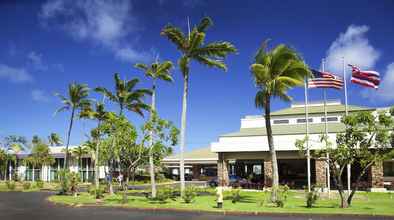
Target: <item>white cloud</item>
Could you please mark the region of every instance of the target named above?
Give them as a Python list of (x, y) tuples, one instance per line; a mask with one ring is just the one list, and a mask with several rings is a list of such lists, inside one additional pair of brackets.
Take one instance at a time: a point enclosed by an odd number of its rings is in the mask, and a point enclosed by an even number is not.
[(137, 23), (135, 17), (132, 13), (131, 1), (115, 1), (93, 0), (70, 1), (64, 0), (58, 0), (54, 1), (49, 1), (43, 5), (39, 16), (46, 25), (51, 22), (60, 27), (76, 40), (81, 41), (91, 42), (108, 49), (113, 52), (115, 56), (121, 60), (130, 62), (138, 60), (145, 60), (146, 56), (129, 43), (131, 38), (137, 38)]
[(27, 56), (29, 60), (35, 69), (40, 71), (44, 71), (48, 70), (48, 66), (47, 65), (43, 63), (42, 56), (42, 54), (37, 53), (33, 51), (31, 51)]
[(30, 74), (26, 69), (22, 68), (15, 68), (4, 64), (0, 64), (0, 79), (5, 79), (13, 83), (21, 83), (32, 82), (33, 80), (32, 76)]
[(44, 92), (43, 90), (37, 89), (33, 89), (31, 93), (31, 94), (33, 101), (40, 102), (49, 102), (50, 99), (49, 98)]
[(346, 63), (357, 65), (361, 68), (366, 69), (374, 67), (376, 62), (380, 56), (380, 52), (373, 47), (365, 36), (369, 29), (369, 27), (364, 25), (362, 26), (350, 25), (347, 29), (345, 33), (340, 33), (339, 37), (333, 42), (327, 52), (326, 57), (326, 69), (338, 73), (342, 73), (342, 57), (346, 57), (345, 58)]
[(393, 86), (394, 84), (394, 63), (390, 63), (387, 67), (384, 75), (381, 80), (381, 83), (378, 90), (370, 90), (372, 89), (367, 90), (363, 90), (362, 96), (363, 94), (363, 96), (368, 98), (373, 101), (379, 101), (377, 100), (386, 101), (390, 101), (394, 100)]

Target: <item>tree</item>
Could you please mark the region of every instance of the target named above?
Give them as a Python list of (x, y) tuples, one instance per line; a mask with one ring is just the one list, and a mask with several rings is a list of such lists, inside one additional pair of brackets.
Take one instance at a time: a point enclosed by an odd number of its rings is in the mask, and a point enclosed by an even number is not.
[(50, 153), (50, 150), (47, 144), (45, 144), (42, 140), (37, 137), (34, 141), (33, 146), (31, 153), (28, 157), (24, 158), (26, 163), (31, 165), (33, 169), (32, 176), (32, 180), (34, 183), (35, 179), (35, 175), (34, 171), (35, 167), (40, 167), (44, 165), (49, 165), (54, 164), (55, 160)]
[[(326, 135), (322, 135), (321, 139), (326, 145), (324, 149), (314, 152), (314, 157), (324, 157), (327, 152), (330, 156), (329, 164), (333, 177), (335, 183), (341, 199), (340, 207), (345, 208), (349, 207), (356, 192), (359, 189), (362, 178), (373, 165), (381, 166), (384, 160), (391, 159), (394, 155), (393, 144), (394, 138), (392, 135), (394, 128), (394, 111), (390, 113), (387, 111), (379, 112), (377, 116), (372, 112), (367, 111), (363, 112), (359, 112), (343, 117), (342, 121), (345, 125), (345, 131), (337, 134), (336, 139), (336, 147), (329, 141)], [(352, 165), (356, 163), (359, 164), (360, 172), (354, 174), (356, 180), (350, 194), (345, 193), (345, 188), (342, 179), (343, 173), (348, 164)], [(303, 150), (305, 140), (298, 140), (296, 144), (299, 149)]]
[[(119, 158), (121, 172), (127, 174), (127, 177), (133, 176), (136, 169), (140, 163), (144, 161), (142, 158), (146, 155), (146, 150), (143, 146), (136, 144), (137, 132), (133, 125), (123, 116), (118, 116), (114, 114), (109, 114), (109, 116), (100, 126), (100, 130), (106, 136), (102, 141), (102, 150), (105, 151), (101, 154), (107, 161), (111, 161), (115, 158)], [(127, 201), (127, 181), (123, 181), (123, 201)]]
[[(142, 127), (142, 132), (141, 130), (142, 138), (142, 145), (145, 145), (145, 142), (149, 142), (147, 147), (149, 155), (149, 162), (151, 171), (153, 174), (153, 178), (155, 178), (154, 171), (155, 173), (155, 166), (160, 165), (161, 160), (172, 153), (172, 149), (178, 142), (179, 130), (169, 121), (162, 119), (158, 116), (156, 112), (153, 112), (150, 120), (145, 123)], [(152, 193), (152, 198), (156, 198), (156, 194)]]
[[(99, 163), (100, 155), (99, 157), (100, 147), (101, 134), (100, 129), (99, 129), (103, 121), (107, 119), (108, 117), (108, 112), (105, 111), (104, 103), (104, 99), (103, 102), (96, 102), (95, 107), (95, 109), (92, 109), (90, 105), (85, 107), (81, 113), (80, 112), (80, 117), (95, 120), (97, 121), (97, 127), (91, 130), (91, 136), (92, 140), (86, 141), (85, 146), (89, 149), (95, 153), (92, 153), (94, 159), (95, 169), (95, 180), (96, 192), (100, 191), (99, 190)], [(98, 200), (99, 195), (100, 194), (96, 193), (96, 197)]]
[(307, 66), (295, 50), (283, 44), (277, 46), (271, 50), (267, 50), (267, 45), (268, 41), (265, 41), (255, 56), (254, 63), (250, 67), (251, 72), (252, 72), (255, 84), (258, 90), (255, 97), (255, 105), (257, 108), (264, 109), (265, 125), (266, 125), (267, 137), (272, 163), (272, 190), (271, 199), (274, 203), (277, 199), (277, 192), (279, 185), (278, 166), (271, 125), (271, 104), (272, 98), (278, 98), (284, 101), (290, 101), (292, 98), (287, 93), (288, 90), (294, 87), (304, 85), (304, 79), (311, 74)]
[[(152, 79), (152, 100), (151, 105), (150, 120), (152, 120), (153, 112), (157, 111), (156, 110), (156, 105), (155, 101), (156, 93), (156, 81), (161, 80), (169, 82), (173, 81), (170, 71), (173, 66), (172, 62), (168, 61), (164, 61), (163, 63), (159, 63), (157, 59), (156, 62), (152, 63), (149, 67), (146, 64), (140, 63), (135, 64), (135, 67), (142, 70), (146, 76)], [(153, 141), (154, 131), (152, 130), (150, 135), (149, 146), (149, 168), (151, 183), (152, 198), (156, 198), (156, 186), (155, 181), (154, 162), (152, 148), (153, 150)]]
[[(4, 156), (3, 154), (4, 160), (4, 165), (2, 171), (4, 168), (4, 180), (6, 180), (7, 176), (7, 171), (8, 167), (14, 163), (16, 167), (16, 164), (17, 154), (23, 151), (27, 151), (29, 149), (29, 145), (27, 144), (27, 140), (25, 137), (16, 135), (9, 135), (4, 138), (3, 144), (3, 148)], [(9, 179), (11, 180), (11, 176)]]
[[(87, 155), (89, 153), (88, 149), (84, 146), (82, 145), (80, 145), (72, 149), (71, 150), (71, 155), (77, 159), (78, 161), (78, 169), (77, 173), (79, 173), (82, 166), (82, 162), (83, 156)], [(87, 176), (86, 178), (88, 178)]]
[(181, 194), (183, 195), (185, 187), (184, 170), (184, 159), (183, 155), (186, 142), (186, 124), (187, 102), (189, 83), (189, 77), (190, 63), (192, 60), (196, 61), (200, 64), (221, 69), (225, 71), (227, 70), (226, 64), (224, 62), (224, 58), (230, 53), (236, 53), (236, 48), (230, 42), (220, 41), (209, 43), (204, 43), (207, 29), (214, 24), (209, 17), (204, 17), (197, 26), (195, 26), (187, 36), (178, 28), (170, 24), (164, 27), (161, 32), (161, 35), (167, 37), (177, 48), (181, 52), (181, 56), (178, 60), (178, 64), (182, 73), (184, 79), (184, 83), (182, 105), (182, 111), (180, 143), (180, 168)]
[(151, 91), (147, 89), (134, 89), (139, 81), (140, 80), (136, 78), (131, 80), (121, 80), (119, 75), (117, 72), (114, 76), (115, 84), (115, 89), (114, 94), (107, 89), (103, 87), (98, 87), (94, 90), (102, 94), (106, 97), (111, 101), (119, 105), (119, 115), (123, 115), (125, 108), (130, 111), (134, 112), (142, 116), (144, 115), (143, 110), (149, 111), (150, 107), (149, 105), (145, 104), (143, 100), (146, 95), (150, 95)]
[(65, 159), (65, 169), (68, 169), (69, 165), (69, 146), (71, 133), (75, 116), (76, 112), (80, 110), (89, 105), (90, 105), (90, 100), (87, 98), (89, 94), (89, 88), (84, 84), (70, 83), (72, 84), (69, 84), (67, 97), (66, 97), (58, 93), (54, 94), (60, 98), (63, 105), (63, 106), (56, 111), (55, 114), (62, 111), (71, 111), (69, 126), (67, 136), (66, 148)]
[(51, 133), (48, 137), (48, 142), (50, 146), (60, 146), (62, 143), (63, 145), (63, 143), (60, 137), (57, 133)]

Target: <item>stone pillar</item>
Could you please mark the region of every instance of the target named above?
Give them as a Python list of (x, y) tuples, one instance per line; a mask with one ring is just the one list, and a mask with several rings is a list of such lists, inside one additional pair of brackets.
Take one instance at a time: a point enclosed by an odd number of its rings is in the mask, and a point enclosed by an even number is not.
[(325, 188), (327, 187), (327, 164), (325, 160), (326, 159), (316, 159), (315, 162), (315, 171), (316, 177), (315, 182), (318, 187)]
[(201, 174), (201, 166), (199, 165), (193, 165), (192, 167), (192, 171), (193, 179), (199, 179)]
[(228, 186), (229, 184), (228, 167), (228, 163), (225, 159), (224, 157), (224, 153), (220, 152), (219, 154), (218, 152), (218, 178), (219, 186)]
[(385, 191), (384, 185), (383, 174), (383, 163), (379, 163), (374, 165), (372, 165), (370, 171), (371, 169), (370, 181), (371, 187), (371, 191)]
[(273, 175), (272, 168), (272, 161), (270, 161), (264, 160), (264, 183), (265, 187), (271, 187), (272, 185), (272, 173)]

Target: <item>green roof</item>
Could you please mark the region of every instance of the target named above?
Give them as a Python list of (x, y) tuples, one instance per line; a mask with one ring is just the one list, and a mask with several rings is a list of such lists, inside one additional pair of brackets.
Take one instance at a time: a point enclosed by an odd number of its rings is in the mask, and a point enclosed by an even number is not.
[[(273, 135), (288, 135), (305, 134), (306, 124), (287, 124), (285, 125), (272, 125), (272, 129)], [(227, 134), (221, 135), (221, 137), (233, 137), (256, 136), (266, 136), (266, 130), (265, 126), (260, 128), (242, 128), (240, 131)], [(312, 123), (308, 125), (310, 134), (319, 134), (325, 132), (325, 123)], [(343, 123), (328, 123), (328, 132), (333, 133), (344, 132), (345, 127)]]
[[(212, 152), (209, 146), (204, 148), (194, 149), (194, 150), (187, 152), (184, 153), (184, 158), (187, 159), (198, 159), (213, 158), (217, 158), (217, 153)], [(167, 157), (166, 159), (179, 159), (179, 154), (178, 154)]]
[[(288, 108), (287, 108), (272, 112), (271, 114), (272, 116), (293, 115), (304, 115), (305, 113), (305, 107), (303, 106), (292, 107)], [(344, 113), (345, 111), (345, 105), (339, 104), (335, 105), (329, 104), (327, 106), (327, 112), (330, 113)], [(314, 106), (313, 105), (308, 107), (308, 113), (311, 114), (317, 114), (324, 113), (324, 105)], [(365, 107), (350, 105), (348, 105), (348, 110), (349, 112), (358, 111), (369, 111), (374, 110), (376, 109)]]

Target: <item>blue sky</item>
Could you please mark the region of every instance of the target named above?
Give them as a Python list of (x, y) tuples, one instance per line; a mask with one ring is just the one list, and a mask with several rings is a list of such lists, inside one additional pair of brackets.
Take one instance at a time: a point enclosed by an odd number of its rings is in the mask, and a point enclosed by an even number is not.
[[(65, 137), (69, 114), (64, 112), (54, 116), (54, 112), (61, 104), (53, 94), (57, 92), (64, 94), (68, 84), (74, 81), (87, 84), (92, 88), (98, 86), (113, 87), (113, 73), (118, 72), (124, 78), (140, 77), (142, 87), (149, 87), (150, 83), (144, 76), (132, 67), (135, 62), (149, 62), (157, 54), (163, 59), (175, 62), (179, 55), (174, 46), (159, 34), (162, 27), (169, 22), (186, 30), (186, 16), (190, 17), (192, 24), (197, 23), (201, 17), (207, 15), (212, 17), (214, 25), (207, 33), (207, 41), (224, 40), (232, 42), (239, 50), (238, 54), (227, 57), (228, 72), (206, 68), (194, 63), (191, 68), (190, 94), (188, 106), (187, 149), (207, 146), (221, 134), (239, 129), (241, 116), (263, 113), (254, 107), (255, 90), (249, 69), (254, 53), (265, 38), (272, 38), (271, 45), (282, 43), (290, 45), (300, 52), (308, 65), (319, 69), (321, 59), (327, 57), (327, 70), (341, 75), (341, 57), (345, 56), (349, 63), (358, 65), (365, 69), (374, 69), (381, 73), (383, 81), (378, 92), (349, 84), (349, 104), (369, 106), (388, 106), (394, 104), (394, 93), (390, 90), (394, 83), (394, 2), (390, 0), (372, 1), (227, 1), (209, 1), (197, 0), (175, 1), (166, 0), (150, 1), (103, 1), (74, 1), (56, 0), (52, 1), (1, 1), (0, 6), (0, 43), (0, 103), (0, 137), (11, 134), (25, 135), (29, 138), (35, 134), (44, 137), (54, 131)], [(160, 83), (158, 88), (157, 107), (160, 115), (180, 126), (182, 87), (182, 76), (176, 67), (173, 72), (175, 80), (174, 84)], [(83, 141), (92, 124), (86, 121), (78, 121), (72, 134), (71, 144), (77, 144)], [(297, 88), (290, 91), (295, 101), (303, 101), (303, 88)], [(127, 117), (138, 127), (143, 120), (131, 112)], [(311, 90), (310, 100), (320, 100), (322, 96), (321, 90)], [(343, 92), (329, 91), (329, 99), (343, 99)], [(290, 104), (276, 100), (273, 104), (274, 109), (284, 108)], [(108, 103), (109, 109), (116, 110), (116, 106)], [(94, 92), (91, 97), (99, 98)]]

